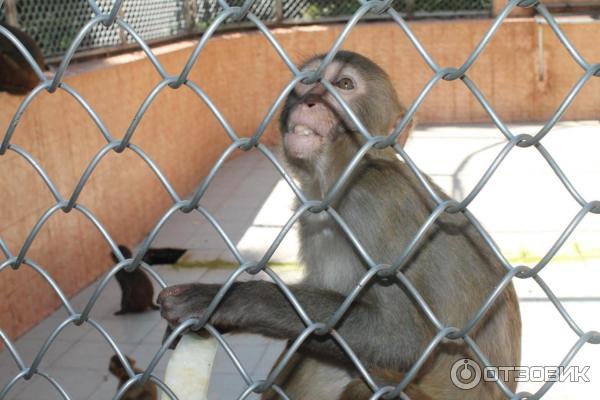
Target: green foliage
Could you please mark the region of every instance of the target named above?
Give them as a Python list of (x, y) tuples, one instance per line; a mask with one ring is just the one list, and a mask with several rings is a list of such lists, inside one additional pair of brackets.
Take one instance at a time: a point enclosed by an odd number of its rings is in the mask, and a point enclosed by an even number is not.
[(326, 17), (345, 16), (353, 13), (360, 6), (360, 2), (357, 0), (352, 0), (348, 1), (326, 1), (312, 2), (302, 13), (302, 19), (317, 19)]
[[(447, 0), (415, 0), (414, 2), (413, 11), (429, 12), (442, 11), (454, 11), (477, 10), (490, 10), (491, 6), (492, 0), (455, 0), (451, 1)], [(405, 11), (401, 8), (397, 8), (398, 11)], [(410, 1), (403, 1), (406, 3), (410, 3)]]
[[(176, 269), (179, 268), (197, 268), (220, 269), (233, 269), (239, 267), (239, 263), (230, 261), (228, 261), (217, 258), (217, 259), (198, 261), (180, 261), (172, 266)], [(266, 264), (270, 268), (277, 268), (280, 270), (299, 271), (301, 268), (297, 262), (283, 262), (271, 261)]]
[[(490, 10), (492, 0), (395, 0), (392, 5), (396, 11), (408, 13), (419, 12), (454, 11), (481, 10), (481, 11)], [(301, 19), (317, 20), (322, 18), (341, 17), (345, 17), (353, 14), (362, 4), (357, 0), (346, 1), (338, 0), (336, 1), (310, 1), (307, 6), (302, 9), (301, 14)]]

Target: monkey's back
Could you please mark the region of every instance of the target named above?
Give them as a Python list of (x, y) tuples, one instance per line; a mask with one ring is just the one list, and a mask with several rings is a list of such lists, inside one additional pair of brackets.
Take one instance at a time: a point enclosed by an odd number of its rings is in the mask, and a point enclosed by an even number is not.
[(120, 314), (142, 312), (151, 309), (157, 309), (153, 301), (154, 289), (151, 281), (144, 271), (139, 268), (127, 273), (124, 269), (118, 271), (115, 276), (122, 290), (122, 297)]
[[(506, 272), (479, 234), (462, 213), (442, 213), (427, 231), (417, 249), (401, 269), (443, 326), (451, 326), (461, 329), (473, 318), (502, 279)], [(393, 265), (434, 211), (436, 204), (407, 166), (395, 158), (370, 157), (359, 165), (350, 181), (333, 205), (369, 255), (379, 264)], [(303, 217), (300, 223), (301, 257), (308, 271), (307, 280), (312, 284), (348, 294), (366, 272), (367, 267), (347, 236), (337, 224), (322, 213)], [(520, 365), (520, 318), (517, 300), (513, 285), (509, 284), (496, 300), (494, 304), (469, 333), (493, 365)], [(381, 355), (382, 367), (409, 368), (437, 332), (434, 325), (399, 280), (390, 283), (375, 276), (360, 299), (377, 305), (376, 310), (392, 324), (381, 328), (381, 335), (403, 334), (398, 313), (408, 313), (424, 333), (423, 337), (413, 338), (415, 351), (399, 365), (388, 359), (393, 352)], [(462, 341), (448, 341), (439, 346), (422, 371), (427, 370), (420, 378), (424, 390), (435, 398), (454, 399), (496, 398), (501, 395), (493, 383), (469, 391), (462, 391), (453, 386), (449, 379), (452, 363), (463, 357), (475, 358)], [(432, 184), (443, 199), (448, 198), (438, 187)], [(343, 265), (343, 269), (330, 267), (332, 264)]]

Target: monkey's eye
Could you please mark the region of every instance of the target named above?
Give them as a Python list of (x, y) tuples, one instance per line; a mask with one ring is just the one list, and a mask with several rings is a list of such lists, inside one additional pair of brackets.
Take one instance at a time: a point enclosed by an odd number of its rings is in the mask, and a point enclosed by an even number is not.
[(349, 78), (342, 78), (336, 82), (335, 85), (339, 88), (343, 90), (350, 90), (354, 89), (354, 82)]

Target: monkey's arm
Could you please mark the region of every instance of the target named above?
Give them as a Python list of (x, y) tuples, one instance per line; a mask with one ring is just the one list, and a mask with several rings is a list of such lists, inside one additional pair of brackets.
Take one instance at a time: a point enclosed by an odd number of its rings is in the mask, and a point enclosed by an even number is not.
[(0, 53), (0, 91), (6, 91), (13, 94), (26, 94), (36, 86), (39, 82), (37, 77), (29, 65), (25, 66), (21, 66), (13, 59), (9, 55)]
[[(406, 310), (396, 309), (394, 313), (388, 312), (385, 319), (380, 310), (364, 302), (355, 301), (336, 328), (364, 364), (399, 369), (413, 361), (425, 335), (408, 314)], [(256, 333), (276, 338), (294, 340), (306, 327), (280, 289), (272, 283), (263, 281), (254, 281), (234, 284), (209, 321), (221, 331), (242, 331)], [(163, 317), (172, 325), (176, 325), (190, 318), (201, 317), (219, 289), (221, 285), (201, 284), (186, 284), (169, 287), (162, 291), (158, 299)], [(292, 285), (290, 289), (311, 319), (316, 322), (327, 322), (346, 298), (342, 295), (332, 291), (301, 285)], [(304, 343), (302, 350), (344, 362), (350, 361), (347, 356), (334, 341), (326, 337), (313, 337)]]

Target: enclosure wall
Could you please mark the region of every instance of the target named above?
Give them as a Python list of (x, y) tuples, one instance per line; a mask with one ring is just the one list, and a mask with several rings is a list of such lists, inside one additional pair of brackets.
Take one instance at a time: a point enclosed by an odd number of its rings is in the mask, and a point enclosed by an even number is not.
[[(532, 19), (514, 19), (504, 23), (468, 74), (504, 121), (540, 121), (548, 119), (583, 72), (573, 61), (547, 26), (538, 24)], [(251, 136), (291, 75), (266, 39), (257, 30), (220, 35), (210, 40), (189, 76), (211, 97), (239, 136)], [(190, 192), (203, 178), (230, 141), (208, 108), (187, 88), (163, 91), (151, 106), (134, 133), (132, 142), (149, 154), (181, 194)], [(44, 93), (36, 99), (23, 115), (12, 141), (32, 153), (39, 161), (65, 197), (69, 197), (87, 166), (105, 142), (98, 129), (72, 97), (61, 91), (52, 95)], [(140, 241), (172, 202), (147, 165), (129, 149), (120, 154), (111, 153), (101, 162), (84, 188), (78, 202), (91, 209), (118, 242), (132, 245)], [(140, 105), (160, 79), (145, 56), (133, 53), (75, 65), (65, 82), (76, 88), (99, 114), (114, 137), (122, 138)], [(46, 269), (68, 295), (72, 295), (95, 279), (111, 265), (108, 246), (96, 229), (78, 213), (58, 213), (46, 224), (26, 256)], [(379, 22), (362, 24), (353, 30), (344, 47), (363, 53), (376, 61), (389, 72), (404, 103), (410, 105), (433, 75), (397, 25)], [(0, 235), (16, 254), (37, 220), (54, 202), (41, 180), (22, 158), (10, 154), (0, 158)], [(46, 283), (28, 268), (22, 266), (19, 271), (2, 271), (0, 278), (0, 291), (5, 296), (0, 305), (0, 325), (11, 338), (17, 337), (60, 304), (53, 291), (45, 289)], [(491, 20), (416, 21), (410, 26), (439, 65), (456, 67), (462, 64), (490, 26)], [(429, 94), (417, 115), (420, 123), (450, 124), (489, 121), (489, 116), (459, 80), (439, 85)], [(326, 52), (344, 26), (338, 25), (276, 29), (273, 33), (297, 62), (317, 52)], [(593, 40), (600, 35), (600, 23), (579, 19), (576, 24), (568, 22), (562, 27), (575, 46), (590, 60), (600, 60), (600, 49)], [(591, 79), (562, 119), (598, 119), (600, 112), (600, 80)], [(171, 74), (178, 74), (191, 53), (195, 42), (185, 41), (155, 49), (162, 63)], [(4, 133), (22, 98), (0, 94), (0, 132)], [(272, 121), (262, 142), (275, 142), (277, 123)]]

